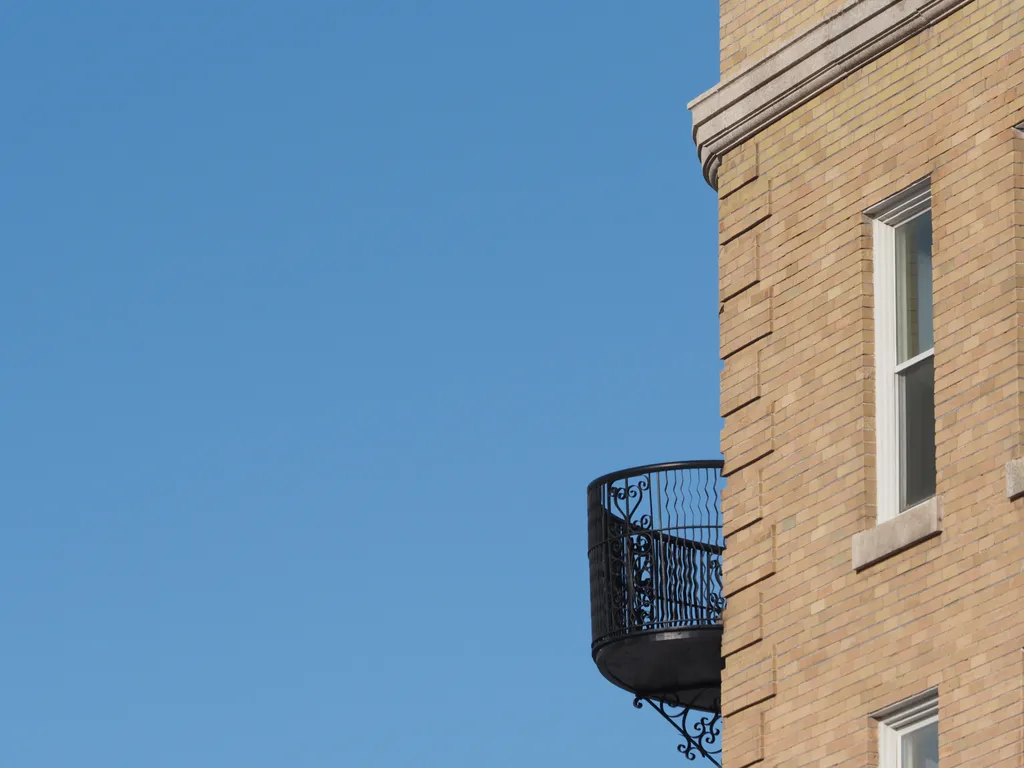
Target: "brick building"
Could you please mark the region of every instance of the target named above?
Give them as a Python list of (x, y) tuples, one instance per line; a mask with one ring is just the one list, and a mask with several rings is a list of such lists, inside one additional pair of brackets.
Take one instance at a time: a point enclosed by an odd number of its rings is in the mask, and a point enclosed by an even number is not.
[(870, 768), (1024, 767), (1024, 126), (1024, 0), (721, 0), (721, 83), (690, 103), (702, 172), (718, 193), (722, 448), (725, 462), (685, 462), (636, 468), (598, 478), (588, 489), (594, 658), (604, 676), (674, 723), (685, 756), (721, 762), (725, 768), (823, 766)]
[(721, 390), (725, 556), (720, 712), (724, 722), (724, 766), (1024, 767), (1024, 468), (1024, 132), (1024, 9), (1023, 0), (721, 0), (721, 83), (691, 102), (695, 138), (706, 178), (719, 194)]

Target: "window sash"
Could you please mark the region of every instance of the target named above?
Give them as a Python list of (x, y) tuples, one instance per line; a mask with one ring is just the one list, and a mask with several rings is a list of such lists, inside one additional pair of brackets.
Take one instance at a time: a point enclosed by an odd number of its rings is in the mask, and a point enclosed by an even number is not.
[(900, 510), (905, 511), (935, 495), (935, 431), (934, 408), (934, 368), (933, 355), (923, 355), (912, 365), (906, 366), (896, 373), (898, 405), (898, 421), (900, 472)]
[[(938, 718), (934, 717), (900, 733), (900, 762), (898, 768), (930, 768), (930, 766), (938, 767)], [(934, 741), (929, 740), (921, 744), (923, 753), (914, 754), (913, 743), (909, 738), (921, 733), (925, 729), (931, 730), (934, 725)], [(930, 759), (927, 764), (923, 762), (927, 757), (927, 752), (931, 751), (931, 746), (935, 746), (934, 764)], [(911, 765), (905, 761), (907, 747), (911, 747)]]
[[(920, 208), (917, 204), (914, 214), (899, 218), (887, 225), (893, 229), (894, 243), (894, 260), (896, 299), (896, 328), (897, 364), (911, 349), (918, 348), (911, 357), (920, 354), (923, 329), (916, 326), (922, 319), (918, 302), (922, 297), (919, 292), (917, 252), (907, 248), (913, 241), (914, 222), (927, 216), (930, 222), (931, 207)], [(931, 342), (928, 346), (933, 347), (932, 269), (929, 252), (929, 261), (927, 267), (928, 296), (927, 321), (928, 329), (924, 338)], [(904, 247), (901, 252), (899, 241), (900, 232), (904, 232)], [(927, 236), (930, 249), (931, 235), (930, 227)]]
[(868, 210), (867, 214), (874, 217), (874, 253), (876, 397), (876, 446), (877, 522), (881, 523), (896, 518), (905, 508), (904, 502), (902, 413), (900, 403), (900, 376), (929, 357), (934, 357), (934, 348), (922, 352), (899, 364), (897, 346), (899, 299), (897, 293), (896, 228), (931, 211), (930, 188), (926, 179), (887, 202)]

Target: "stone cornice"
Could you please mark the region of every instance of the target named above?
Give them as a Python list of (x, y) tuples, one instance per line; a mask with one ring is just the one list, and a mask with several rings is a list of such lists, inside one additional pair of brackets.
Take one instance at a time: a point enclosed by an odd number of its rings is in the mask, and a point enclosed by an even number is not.
[(705, 178), (717, 190), (717, 175), (723, 154), (752, 137), (802, 104), (879, 56), (974, 0), (852, 0), (846, 7), (807, 32), (797, 37), (754, 65), (696, 98), (688, 106), (692, 113), (694, 136)]

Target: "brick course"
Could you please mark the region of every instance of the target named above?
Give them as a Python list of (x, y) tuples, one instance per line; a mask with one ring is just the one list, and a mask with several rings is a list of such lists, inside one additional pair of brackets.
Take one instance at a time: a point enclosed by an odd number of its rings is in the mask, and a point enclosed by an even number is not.
[(774, 0), (721, 0), (720, 9), (721, 53), (721, 78), (725, 79), (747, 68), (775, 50), (780, 42), (790, 39), (808, 30), (847, 5), (848, 0), (788, 0), (781, 2)]

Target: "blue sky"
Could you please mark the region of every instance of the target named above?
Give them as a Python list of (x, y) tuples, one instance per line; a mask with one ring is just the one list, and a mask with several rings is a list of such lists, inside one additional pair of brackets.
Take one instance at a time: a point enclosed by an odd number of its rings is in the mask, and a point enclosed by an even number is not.
[(601, 678), (590, 659), (584, 486), (597, 474), (641, 463), (719, 455), (715, 196), (700, 177), (685, 103), (717, 81), (717, 2), (482, 2), (389, 0), (145, 4), (99, 0), (93, 3), (21, 3), (7, 7), (0, 42), (4, 118), (0, 125), (0, 361), (0, 510), (0, 763), (20, 768), (95, 767), (621, 765), (640, 751), (668, 765), (679, 763), (670, 729)]

